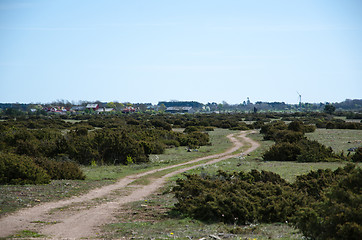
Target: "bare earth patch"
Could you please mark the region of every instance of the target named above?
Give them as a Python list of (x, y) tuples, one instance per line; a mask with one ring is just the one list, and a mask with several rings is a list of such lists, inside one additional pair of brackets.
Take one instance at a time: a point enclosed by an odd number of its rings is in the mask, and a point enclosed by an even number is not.
[[(127, 203), (142, 200), (153, 193), (165, 184), (168, 178), (191, 169), (199, 167), (203, 165), (212, 164), (241, 154), (232, 154), (244, 146), (242, 142), (246, 142), (252, 146), (242, 153), (247, 154), (259, 147), (259, 144), (246, 136), (250, 132), (242, 131), (238, 137), (231, 135), (226, 136), (233, 142), (233, 147), (222, 153), (199, 158), (188, 162), (162, 168), (128, 176), (121, 179), (114, 184), (92, 190), (86, 194), (64, 200), (42, 204), (31, 208), (23, 209), (11, 215), (0, 218), (0, 237), (7, 237), (19, 231), (24, 230), (33, 231), (48, 236), (49, 239), (78, 239), (82, 238), (95, 237), (99, 231), (101, 225), (115, 221), (114, 216), (118, 213), (121, 206)], [(159, 178), (150, 178), (150, 182), (146, 185), (132, 185), (132, 182), (148, 175), (168, 169), (171, 171)], [(199, 164), (191, 166), (186, 165), (210, 159), (207, 163)], [(177, 167), (174, 171), (170, 169)]]

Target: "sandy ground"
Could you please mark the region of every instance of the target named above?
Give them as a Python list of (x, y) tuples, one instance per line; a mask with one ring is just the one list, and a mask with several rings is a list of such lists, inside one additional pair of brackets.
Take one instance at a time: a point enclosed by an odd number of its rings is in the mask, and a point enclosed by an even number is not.
[[(0, 237), (6, 237), (22, 230), (29, 230), (46, 235), (48, 239), (80, 239), (95, 238), (100, 226), (114, 221), (114, 215), (121, 205), (131, 202), (142, 200), (153, 193), (165, 183), (169, 177), (203, 165), (212, 164), (241, 154), (231, 154), (243, 146), (243, 142), (247, 142), (251, 144), (250, 148), (242, 153), (247, 154), (259, 147), (259, 144), (246, 136), (250, 132), (242, 131), (238, 137), (241, 141), (232, 135), (227, 136), (233, 144), (233, 147), (222, 153), (199, 158), (188, 162), (128, 176), (111, 185), (92, 190), (86, 194), (59, 201), (46, 203), (30, 208), (20, 210), (13, 214), (0, 218)], [(149, 184), (138, 186), (131, 183), (144, 176), (160, 171), (198, 162), (206, 159), (211, 159), (207, 163), (186, 167), (172, 171), (160, 178), (152, 179)]]

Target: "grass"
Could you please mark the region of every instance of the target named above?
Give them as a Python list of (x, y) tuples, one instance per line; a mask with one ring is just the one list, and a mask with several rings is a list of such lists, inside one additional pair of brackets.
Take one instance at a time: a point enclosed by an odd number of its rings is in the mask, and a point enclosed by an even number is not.
[[(34, 206), (41, 203), (58, 200), (85, 193), (92, 189), (110, 184), (116, 180), (125, 176), (179, 163), (196, 158), (224, 151), (232, 145), (225, 137), (226, 135), (237, 132), (223, 129), (216, 129), (210, 133), (210, 140), (213, 146), (201, 146), (198, 152), (187, 152), (185, 148), (171, 149), (167, 149), (165, 154), (152, 158), (151, 162), (138, 165), (134, 164), (127, 166), (93, 166), (81, 167), (87, 177), (86, 181), (68, 180), (53, 180), (49, 185), (0, 185), (0, 216), (13, 212), (22, 208)], [(138, 184), (146, 185), (149, 181), (148, 176), (139, 180)], [(152, 177), (157, 177), (170, 171), (170, 170), (159, 173), (155, 173)]]
[(87, 166), (82, 168), (82, 169), (86, 175), (88, 180), (115, 180), (126, 176), (132, 174), (140, 173), (146, 171), (185, 162), (193, 159), (223, 152), (232, 146), (232, 143), (224, 136), (230, 134), (236, 133), (240, 131), (232, 131), (225, 129), (216, 129), (213, 131), (209, 132), (210, 138), (211, 146), (201, 146), (198, 151), (188, 152), (185, 147), (181, 147), (173, 148), (166, 149), (165, 153), (160, 155), (150, 155), (150, 163), (137, 164), (133, 164), (126, 166), (122, 165), (118, 166), (107, 165), (101, 166)]
[[(167, 185), (157, 193), (144, 200), (128, 204), (119, 209), (118, 221), (104, 226), (103, 231), (96, 236), (108, 239), (124, 237), (138, 239), (144, 238), (167, 239), (193, 239), (208, 238), (212, 235), (222, 238), (235, 239), (303, 239), (303, 237), (287, 224), (266, 224), (242, 226), (227, 225), (222, 223), (206, 223), (185, 217), (173, 212), (172, 208), (177, 201), (169, 191), (175, 183), (176, 179), (183, 175), (180, 174), (171, 178)], [(151, 156), (151, 162), (139, 165), (119, 166), (91, 166), (82, 168), (87, 176), (87, 181), (52, 181), (50, 185), (0, 186), (0, 215), (23, 207), (30, 206), (43, 202), (55, 200), (85, 192), (92, 188), (109, 184), (120, 178), (130, 174), (138, 173), (183, 162), (207, 155), (223, 152), (233, 144), (224, 137), (229, 134), (239, 132), (220, 129), (215, 129), (210, 135), (212, 146), (201, 147), (198, 152), (188, 152), (182, 147), (165, 150), (165, 154)], [(229, 172), (236, 171), (248, 171), (252, 169), (265, 170), (276, 172), (291, 183), (296, 176), (320, 168), (328, 168), (335, 169), (344, 163), (307, 163), (285, 162), (266, 162), (262, 160), (262, 154), (274, 143), (270, 141), (262, 141), (262, 135), (257, 133), (248, 136), (261, 142), (262, 146), (247, 156), (228, 159), (218, 163), (201, 167), (188, 171), (190, 173), (202, 173), (215, 174), (219, 168)], [(307, 134), (309, 138), (315, 137), (320, 142), (325, 142), (335, 150), (339, 148), (345, 149), (351, 143), (360, 143), (361, 133), (353, 130), (332, 130), (318, 129), (315, 133)], [(173, 170), (168, 169), (140, 179), (137, 184), (147, 185), (151, 178), (157, 178)], [(329, 137), (333, 133), (333, 141), (324, 139)]]
[[(202, 173), (211, 174), (215, 174), (220, 169), (221, 169), (227, 172), (242, 171), (249, 171), (253, 169), (275, 172), (288, 181), (293, 182), (298, 175), (306, 174), (312, 170), (322, 169), (326, 169), (328, 168), (332, 170), (345, 166), (345, 162), (320, 162), (312, 163), (314, 162), (303, 163), (293, 162), (263, 161), (262, 154), (274, 144), (272, 141), (263, 141), (262, 135), (258, 133), (249, 135), (249, 137), (261, 143), (261, 147), (254, 151), (244, 158), (233, 158), (214, 164), (205, 166), (188, 171), (188, 173), (193, 173), (198, 174)], [(347, 137), (349, 142), (361, 141), (357, 139), (362, 139), (361, 132), (354, 132), (359, 130), (332, 130), (339, 133), (334, 136), (335, 146), (343, 146), (343, 142), (345, 142)], [(324, 129), (313, 134), (319, 138), (320, 142), (324, 144), (323, 137), (327, 137), (330, 132)], [(325, 133), (319, 136), (319, 132)]]
[(307, 133), (306, 136), (311, 140), (315, 140), (327, 146), (331, 147), (337, 154), (342, 152), (347, 153), (349, 148), (356, 147), (362, 147), (362, 130), (338, 129), (318, 129), (312, 133)]
[[(128, 204), (120, 209), (118, 222), (104, 226), (103, 231), (100, 236), (107, 238), (119, 238), (123, 237), (137, 239), (145, 238), (164, 239), (197, 239), (204, 238), (208, 239), (212, 235), (222, 238), (235, 239), (305, 239), (297, 230), (285, 223), (265, 224), (241, 226), (222, 224), (224, 223), (207, 223), (181, 216), (176, 212), (172, 211), (173, 205), (177, 202), (170, 191), (175, 183), (176, 179), (183, 176), (180, 174), (171, 178), (169, 182), (158, 194), (154, 194), (144, 201), (140, 201)], [(193, 173), (198, 174), (203, 173), (214, 174), (220, 169), (228, 172), (239, 171), (249, 171), (252, 169), (272, 171), (279, 174), (289, 182), (293, 182), (296, 176), (307, 173), (312, 170), (331, 168), (333, 170), (346, 164), (344, 163), (328, 162), (308, 163), (286, 162), (266, 162), (262, 160), (262, 155), (268, 148), (274, 144), (272, 141), (262, 141), (262, 135), (258, 133), (249, 135), (253, 139), (261, 142), (261, 147), (251, 153), (247, 156), (228, 159), (218, 163), (201, 167), (188, 171), (188, 173)], [(346, 133), (341, 132), (334, 136), (335, 141), (345, 142), (346, 136), (349, 136), (348, 141), (357, 141), (362, 138), (357, 134), (348, 130), (342, 130)], [(322, 141), (322, 137), (316, 131), (315, 135), (320, 136)]]
[(18, 238), (25, 239), (34, 238), (38, 238), (45, 237), (45, 235), (39, 234), (39, 233), (28, 230), (23, 230), (12, 236), (10, 237), (13, 238)]
[(22, 208), (35, 206), (41, 203), (58, 200), (76, 195), (79, 195), (87, 192), (91, 189), (99, 187), (106, 185), (110, 183), (110, 181), (90, 181), (68, 180), (53, 180), (50, 184), (44, 185), (0, 185), (0, 216), (10, 213)]

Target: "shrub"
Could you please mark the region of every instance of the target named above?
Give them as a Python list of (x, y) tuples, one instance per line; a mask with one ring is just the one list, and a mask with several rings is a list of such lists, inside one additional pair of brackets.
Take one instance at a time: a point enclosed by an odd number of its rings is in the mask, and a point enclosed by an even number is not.
[(188, 126), (184, 129), (184, 133), (188, 133), (200, 131), (200, 127), (194, 126)]
[(294, 143), (299, 141), (303, 139), (303, 135), (305, 135), (301, 132), (299, 132), (288, 130), (278, 130), (280, 131), (276, 131), (273, 136), (274, 141), (278, 142), (276, 143), (285, 142)]
[(358, 240), (362, 235), (362, 207), (361, 209), (362, 197), (361, 189), (362, 183), (362, 170), (359, 168), (353, 170), (342, 178), (337, 185), (333, 187), (326, 195), (326, 198), (321, 201), (317, 201), (309, 206), (300, 209), (293, 219), (295, 226), (301, 230), (305, 236), (311, 239), (335, 239)]
[(268, 151), (264, 152), (263, 159), (266, 161), (295, 161), (297, 160), (297, 156), (301, 153), (301, 148), (294, 143), (284, 142), (273, 145)]
[(281, 134), (281, 139), (285, 139), (296, 142), (283, 142), (277, 143), (264, 153), (263, 159), (267, 161), (290, 161), (309, 162), (332, 161), (336, 161), (341, 159), (338, 156), (334, 154), (332, 149), (325, 146), (321, 144), (316, 141), (312, 141), (305, 138), (303, 138), (300, 140), (294, 140), (299, 138), (301, 135), (290, 135), (287, 131), (287, 135), (284, 131), (279, 131), (274, 134), (276, 135)]
[(69, 161), (58, 161), (45, 158), (36, 158), (34, 161), (36, 164), (46, 170), (46, 171), (51, 178), (52, 179), (56, 180), (63, 179), (80, 180), (84, 180), (85, 176), (82, 171), (76, 163)]
[(361, 147), (357, 148), (357, 149), (355, 153), (352, 157), (353, 158), (351, 158), (353, 162), (362, 162), (362, 147)]
[(214, 131), (214, 127), (205, 127), (205, 131)]
[(205, 221), (218, 221), (227, 223), (242, 224), (253, 222), (269, 223), (273, 222), (292, 221), (293, 225), (300, 229), (308, 239), (359, 239), (362, 233), (362, 212), (361, 208), (362, 198), (361, 186), (362, 182), (362, 170), (351, 164), (333, 171), (320, 169), (298, 177), (294, 184), (289, 184), (277, 174), (270, 172), (253, 170), (248, 173), (242, 172), (229, 174), (219, 170), (218, 175), (185, 175), (186, 178), (177, 180), (177, 184), (172, 190), (178, 201), (175, 205), (176, 210), (188, 216)]
[(289, 123), (288, 127), (288, 131), (289, 130), (297, 132), (304, 132), (304, 125), (302, 121), (291, 121), (293, 122)]
[(168, 123), (163, 121), (157, 120), (152, 120), (151, 123), (154, 127), (159, 128), (170, 131), (172, 130), (172, 128), (171, 124)]
[(177, 185), (172, 189), (179, 202), (175, 205), (175, 209), (185, 214), (198, 219), (206, 221), (221, 221), (227, 223), (232, 223), (245, 224), (248, 222), (265, 222), (284, 221), (293, 214), (294, 210), (293, 200), (296, 196), (291, 187), (279, 175), (269, 172), (264, 171), (260, 172), (254, 170), (249, 173), (244, 172), (229, 174), (221, 171), (215, 176), (210, 176), (186, 175), (186, 179), (177, 179)]
[(44, 169), (35, 164), (33, 160), (29, 157), (8, 153), (4, 153), (0, 152), (0, 184), (48, 184), (50, 181), (50, 177)]

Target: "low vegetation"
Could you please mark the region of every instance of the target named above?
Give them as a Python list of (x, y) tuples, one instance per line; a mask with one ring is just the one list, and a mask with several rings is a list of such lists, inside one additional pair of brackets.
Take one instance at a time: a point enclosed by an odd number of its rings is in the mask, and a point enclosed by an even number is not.
[[(247, 156), (242, 154), (238, 157), (190, 171), (185, 175), (171, 178), (177, 182), (172, 191), (167, 190), (162, 194), (152, 197), (158, 200), (157, 204), (146, 203), (153, 208), (149, 216), (141, 215), (139, 219), (133, 213), (146, 211), (145, 203), (135, 203), (129, 211), (129, 222), (118, 223), (108, 226), (114, 237), (126, 236), (132, 237), (137, 230), (146, 227), (148, 236), (160, 237), (160, 231), (167, 229), (168, 233), (161, 236), (168, 238), (204, 237), (205, 233), (192, 234), (191, 230), (208, 229), (208, 235), (215, 231), (231, 238), (236, 236), (255, 237), (262, 239), (273, 238), (274, 234), (261, 233), (263, 228), (288, 229), (287, 239), (303, 237), (292, 229), (297, 228), (307, 239), (355, 239), (361, 235), (361, 170), (360, 165), (362, 153), (359, 138), (361, 123), (356, 121), (352, 124), (324, 113), (298, 113), (292, 114), (270, 113), (258, 113), (252, 114), (239, 113), (235, 114), (202, 114), (188, 115), (153, 114), (54, 116), (50, 118), (30, 116), (0, 121), (0, 188), (1, 214), (49, 200), (49, 196), (55, 195), (56, 199), (81, 193), (93, 187), (103, 185), (130, 174), (186, 161), (193, 158), (221, 152), (231, 145), (223, 136), (234, 131), (260, 128), (264, 138), (263, 147)], [(336, 133), (351, 135), (344, 145), (336, 137), (335, 142), (327, 140), (327, 131), (329, 137)], [(157, 212), (162, 208), (162, 216), (158, 219)], [(262, 140), (260, 134), (254, 134), (255, 139)], [(183, 229), (185, 233), (181, 234), (182, 225), (191, 226)], [(162, 206), (164, 199), (168, 201), (166, 206)], [(344, 165), (353, 162), (358, 165)], [(35, 186), (27, 184), (48, 184)], [(353, 151), (345, 152), (353, 146)]]
[(267, 161), (287, 161), (310, 162), (330, 161), (347, 160), (343, 155), (339, 156), (334, 153), (331, 147), (327, 147), (316, 141), (310, 140), (304, 136), (304, 133), (316, 131), (314, 126), (306, 125), (299, 121), (294, 121), (287, 125), (284, 122), (278, 121), (263, 126), (260, 132), (264, 134), (264, 139), (273, 140), (276, 142), (269, 150), (264, 153), (263, 159)]
[[(362, 170), (350, 164), (343, 168), (339, 168), (333, 172), (329, 169), (312, 171), (308, 174), (299, 176), (293, 184), (288, 183), (277, 174), (270, 172), (253, 170), (247, 173), (243, 172), (228, 173), (220, 171), (215, 175), (186, 175), (186, 178), (177, 180), (177, 185), (172, 189), (178, 201), (175, 205), (175, 210), (190, 217), (209, 222), (222, 222), (231, 224), (270, 223), (290, 221), (302, 231), (304, 235), (313, 239), (358, 239), (362, 232), (360, 203), (362, 179)], [(325, 221), (322, 219), (330, 219)]]

